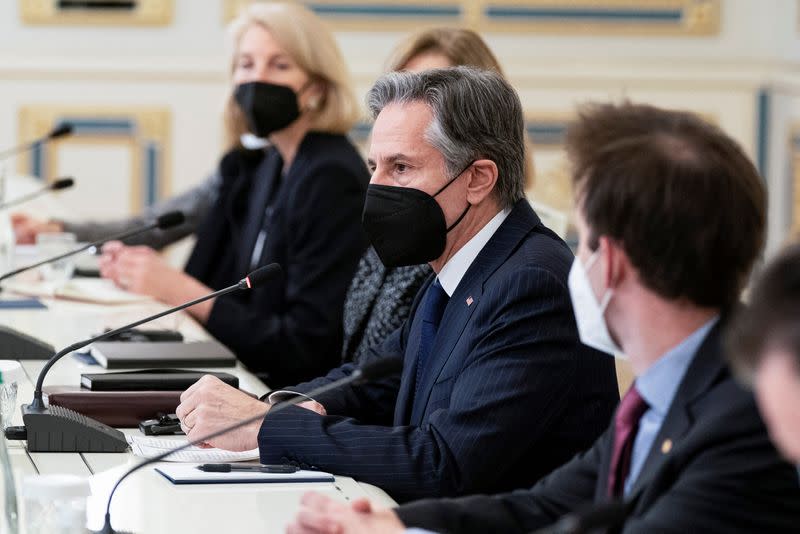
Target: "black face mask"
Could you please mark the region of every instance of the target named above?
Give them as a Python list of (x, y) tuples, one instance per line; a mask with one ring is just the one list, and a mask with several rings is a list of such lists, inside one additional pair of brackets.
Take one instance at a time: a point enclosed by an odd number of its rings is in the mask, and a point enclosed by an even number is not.
[(309, 82), (296, 94), (290, 87), (257, 81), (237, 85), (234, 96), (237, 103), (244, 114), (250, 131), (258, 137), (265, 138), (272, 133), (286, 128), (300, 116), (300, 110), (298, 106), (298, 95), (303, 92), (310, 83)]
[(432, 196), (420, 190), (408, 187), (377, 185), (369, 184), (367, 191), (362, 220), (365, 230), (382, 263), (388, 268), (421, 264), (432, 261), (441, 256), (445, 249), (447, 233), (460, 223), (470, 208), (469, 204), (458, 218), (451, 226), (447, 228), (444, 213), (434, 198), (462, 175), (474, 162), (469, 165)]

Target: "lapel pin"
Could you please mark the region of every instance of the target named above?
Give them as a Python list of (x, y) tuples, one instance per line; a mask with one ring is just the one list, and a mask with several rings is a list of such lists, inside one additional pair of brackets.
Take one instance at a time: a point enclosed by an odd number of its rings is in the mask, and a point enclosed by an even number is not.
[(469, 296), (466, 300), (466, 302), (467, 306), (471, 306), (471, 305), (474, 301), (472, 296)]
[(672, 447), (673, 443), (671, 439), (667, 439), (662, 443), (661, 450), (662, 454), (666, 454), (670, 452)]

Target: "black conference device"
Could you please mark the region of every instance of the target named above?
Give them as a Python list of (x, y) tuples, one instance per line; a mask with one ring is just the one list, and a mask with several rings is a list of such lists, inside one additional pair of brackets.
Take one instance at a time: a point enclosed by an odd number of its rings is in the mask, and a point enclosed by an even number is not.
[(27, 439), (27, 449), (31, 452), (124, 452), (128, 447), (127, 440), (122, 432), (71, 410), (57, 406), (46, 407), (43, 398), (43, 385), (45, 377), (52, 366), (63, 357), (90, 344), (213, 298), (237, 291), (257, 287), (278, 276), (281, 272), (280, 265), (273, 263), (255, 270), (236, 284), (116, 329), (101, 334), (92, 338), (72, 344), (58, 352), (47, 361), (38, 377), (32, 402), (21, 406), (24, 425), (24, 431), (17, 427), (9, 427), (6, 432), (7, 439)]
[(13, 147), (0, 152), (0, 160), (2, 160), (12, 156), (29, 150), (55, 139), (71, 134), (73, 131), (73, 126), (68, 123), (62, 123), (52, 130), (45, 136), (30, 142)]
[(6, 209), (23, 203), (48, 193), (58, 191), (72, 187), (75, 182), (73, 177), (63, 177), (57, 179), (41, 188), (35, 191), (6, 202), (1, 204), (0, 205), (0, 210)]
[[(280, 411), (288, 407), (321, 395), (349, 384), (359, 384), (377, 380), (400, 373), (403, 365), (403, 359), (396, 357), (389, 357), (370, 362), (355, 370), (348, 376), (316, 388), (303, 396), (299, 395), (273, 406), (267, 416), (271, 413)], [(182, 445), (151, 458), (146, 459), (134, 466), (119, 478), (113, 487), (108, 499), (104, 525), (96, 534), (122, 534), (111, 527), (110, 512), (110, 507), (115, 492), (123, 480), (133, 473), (146, 466), (165, 459), (173, 454), (205, 442), (248, 425), (265, 417), (261, 414), (243, 420), (220, 430), (188, 442)]]

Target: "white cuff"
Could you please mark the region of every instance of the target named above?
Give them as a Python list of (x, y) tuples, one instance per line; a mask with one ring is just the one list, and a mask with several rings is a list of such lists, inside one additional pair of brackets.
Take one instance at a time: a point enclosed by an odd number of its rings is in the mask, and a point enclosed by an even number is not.
[(302, 397), (308, 400), (312, 401), (317, 402), (316, 400), (309, 396), (302, 393), (293, 391), (285, 390), (279, 390), (269, 394), (267, 398), (267, 402), (271, 405), (278, 404), (276, 403), (284, 402), (296, 397)]

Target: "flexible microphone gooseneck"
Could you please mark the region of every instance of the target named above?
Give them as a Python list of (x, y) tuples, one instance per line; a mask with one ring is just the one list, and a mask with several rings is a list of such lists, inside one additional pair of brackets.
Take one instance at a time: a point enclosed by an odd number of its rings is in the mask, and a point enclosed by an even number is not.
[(395, 357), (390, 357), (373, 361), (357, 369), (348, 376), (315, 389), (302, 396), (297, 396), (273, 406), (266, 414), (262, 414), (245, 419), (229, 426), (148, 459), (144, 460), (130, 469), (118, 479), (111, 491), (107, 504), (104, 526), (97, 534), (116, 534), (116, 531), (112, 528), (110, 518), (110, 506), (115, 492), (123, 480), (133, 473), (146, 466), (162, 460), (173, 454), (233, 431), (262, 419), (271, 413), (280, 411), (288, 407), (318, 396), (348, 384), (359, 384), (380, 379), (402, 371), (403, 362), (401, 358)]
[(43, 382), (50, 368), (65, 355), (98, 341), (108, 338), (146, 323), (187, 308), (216, 297), (222, 296), (239, 290), (250, 289), (262, 285), (267, 281), (276, 277), (281, 273), (281, 267), (275, 262), (253, 271), (246, 277), (235, 284), (156, 314), (104, 333), (89, 339), (75, 343), (61, 350), (48, 360), (39, 374), (36, 384), (33, 400), (30, 405), (23, 405), (23, 413), (39, 413), (46, 410), (43, 400)]
[(10, 148), (0, 152), (0, 161), (16, 154), (30, 150), (42, 144), (61, 137), (71, 134), (73, 131), (73, 126), (68, 123), (62, 123), (45, 136), (30, 142)]
[(182, 212), (178, 211), (174, 211), (159, 216), (156, 220), (141, 227), (116, 234), (87, 244), (65, 253), (31, 264), (16, 269), (0, 275), (0, 282), (21, 273), (41, 266), (50, 263), (58, 261), (85, 251), (94, 247), (99, 247), (107, 241), (118, 240), (122, 240), (155, 229), (167, 229), (182, 224), (185, 218)]
[(69, 188), (74, 185), (74, 179), (71, 177), (63, 177), (55, 180), (51, 183), (43, 187), (38, 190), (19, 197), (4, 203), (0, 204), (0, 210), (2, 210), (21, 204), (45, 194)]
[(583, 510), (568, 514), (552, 525), (535, 531), (530, 534), (586, 534), (596, 529), (607, 529), (621, 525), (625, 520), (630, 512), (630, 503), (623, 501), (614, 501), (592, 506)]

